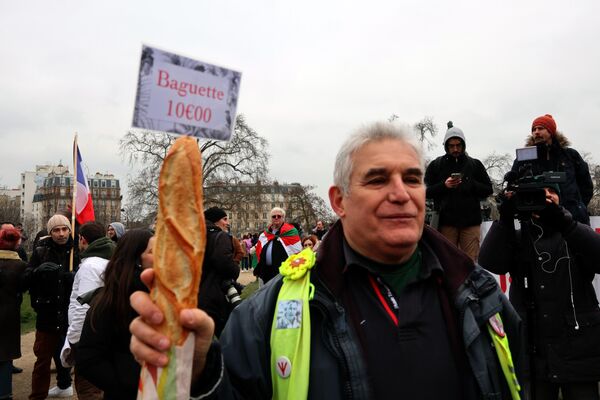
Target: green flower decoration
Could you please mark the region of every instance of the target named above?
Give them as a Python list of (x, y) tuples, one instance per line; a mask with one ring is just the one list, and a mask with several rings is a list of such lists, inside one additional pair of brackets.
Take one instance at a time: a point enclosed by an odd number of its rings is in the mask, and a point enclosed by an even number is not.
[(290, 256), (287, 260), (283, 262), (279, 268), (279, 272), (287, 279), (296, 280), (302, 278), (306, 273), (309, 270), (316, 264), (316, 255), (311, 249), (307, 247), (299, 253)]

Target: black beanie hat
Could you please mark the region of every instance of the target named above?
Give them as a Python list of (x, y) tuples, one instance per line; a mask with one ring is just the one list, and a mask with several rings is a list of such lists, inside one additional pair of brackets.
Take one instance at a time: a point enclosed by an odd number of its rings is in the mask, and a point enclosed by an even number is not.
[(208, 209), (204, 211), (204, 213), (205, 219), (209, 221), (214, 223), (227, 216), (226, 212), (222, 209), (215, 206)]

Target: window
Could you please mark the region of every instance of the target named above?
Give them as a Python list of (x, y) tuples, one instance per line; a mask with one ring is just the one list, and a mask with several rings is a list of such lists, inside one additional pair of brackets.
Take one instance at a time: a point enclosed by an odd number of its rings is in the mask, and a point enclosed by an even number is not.
[(106, 180), (101, 180), (101, 187), (104, 188), (106, 187)]
[(97, 180), (93, 180), (93, 187), (98, 187), (98, 181)]

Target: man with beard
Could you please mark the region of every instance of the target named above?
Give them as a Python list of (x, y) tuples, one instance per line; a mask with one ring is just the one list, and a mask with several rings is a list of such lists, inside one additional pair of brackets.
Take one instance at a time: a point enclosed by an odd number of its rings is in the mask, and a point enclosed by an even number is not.
[[(536, 146), (538, 150), (538, 159), (531, 163), (531, 172), (532, 176), (540, 175), (544, 172), (566, 172), (566, 181), (559, 184), (561, 205), (568, 210), (576, 221), (589, 225), (590, 221), (587, 206), (593, 195), (593, 184), (587, 164), (575, 149), (568, 147), (570, 142), (557, 128), (556, 123), (551, 114), (546, 114), (535, 119), (532, 124), (531, 133), (526, 140), (526, 146)], [(516, 159), (511, 170), (521, 176), (520, 165)]]
[[(61, 365), (60, 356), (60, 350), (64, 342), (68, 326), (68, 309), (73, 280), (73, 276), (69, 269), (71, 251), (74, 251), (71, 235), (71, 224), (65, 216), (56, 214), (47, 221), (47, 230), (50, 236), (41, 239), (33, 252), (27, 273), (30, 277), (30, 290), (32, 307), (36, 312), (36, 334), (33, 353), (37, 356), (32, 375), (30, 400), (42, 400), (48, 397), (67, 397), (73, 394), (71, 382), (70, 368), (65, 368)], [(51, 375), (50, 370), (51, 362), (54, 357), (57, 373), (57, 385), (49, 390), (50, 380)], [(78, 257), (74, 257), (73, 265), (78, 265)]]
[(427, 186), (426, 197), (434, 200), (434, 209), (439, 212), (439, 224), (438, 229), (445, 237), (462, 250), (468, 254), (471, 259), (476, 260), (479, 253), (481, 216), (480, 201), (492, 194), (493, 190), (490, 179), (482, 163), (478, 160), (469, 156), (466, 152), (466, 140), (462, 130), (453, 126), (452, 122), (449, 122), (447, 132), (444, 139), (445, 155), (439, 157), (432, 161), (427, 168), (424, 180)]

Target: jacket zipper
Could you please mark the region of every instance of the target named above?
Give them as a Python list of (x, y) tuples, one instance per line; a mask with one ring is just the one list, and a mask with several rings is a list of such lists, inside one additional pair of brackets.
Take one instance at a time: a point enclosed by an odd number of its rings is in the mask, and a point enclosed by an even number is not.
[[(335, 301), (331, 301), (325, 297), (324, 293), (319, 293), (319, 290), (324, 290), (332, 299), (333, 296), (327, 287), (324, 286), (320, 280), (316, 279), (318, 286), (315, 291), (315, 297), (312, 305), (321, 312), (324, 318), (324, 319), (329, 318), (329, 321), (333, 321), (333, 313), (323, 300), (329, 300), (326, 302), (333, 304), (337, 312), (340, 313), (343, 311), (342, 307)], [(331, 334), (334, 344), (334, 352), (337, 353), (338, 359), (343, 366), (344, 376), (344, 382), (343, 389), (344, 387), (345, 398), (350, 399), (354, 399), (352, 388), (350, 381), (350, 368), (336, 331), (334, 326)]]

